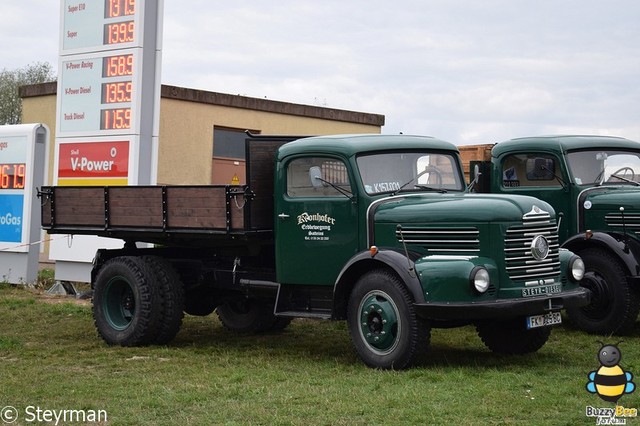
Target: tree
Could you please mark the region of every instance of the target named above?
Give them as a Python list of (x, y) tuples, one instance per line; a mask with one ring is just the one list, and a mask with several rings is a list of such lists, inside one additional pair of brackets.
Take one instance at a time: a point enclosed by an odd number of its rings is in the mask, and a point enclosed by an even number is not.
[(52, 65), (48, 63), (43, 63), (37, 62), (18, 69), (8, 70), (5, 68), (0, 71), (0, 125), (9, 124), (18, 124), (21, 122), (22, 107), (22, 101), (19, 95), (18, 90), (20, 86), (55, 81)]

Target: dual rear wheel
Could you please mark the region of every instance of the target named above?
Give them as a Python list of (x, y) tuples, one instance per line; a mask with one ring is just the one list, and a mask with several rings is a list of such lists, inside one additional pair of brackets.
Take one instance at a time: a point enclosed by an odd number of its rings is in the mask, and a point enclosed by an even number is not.
[(218, 315), (225, 328), (238, 333), (250, 333), (282, 330), (289, 325), (292, 319), (276, 317), (273, 313), (273, 300), (235, 298), (218, 306), (202, 303), (202, 299), (185, 301), (184, 287), (179, 275), (167, 260), (156, 256), (124, 256), (109, 259), (100, 270), (94, 284), (93, 308), (94, 322), (100, 336), (110, 345), (137, 346), (152, 344), (166, 344), (172, 340), (179, 331), (185, 311), (198, 315), (209, 315), (216, 307)]
[(98, 274), (94, 285), (93, 308), (94, 321), (99, 334), (110, 345), (135, 346), (154, 344), (165, 344), (172, 340), (178, 332), (182, 322), (184, 302), (184, 291), (180, 278), (169, 262), (159, 257), (151, 256), (136, 257), (130, 256), (121, 256), (107, 261)]

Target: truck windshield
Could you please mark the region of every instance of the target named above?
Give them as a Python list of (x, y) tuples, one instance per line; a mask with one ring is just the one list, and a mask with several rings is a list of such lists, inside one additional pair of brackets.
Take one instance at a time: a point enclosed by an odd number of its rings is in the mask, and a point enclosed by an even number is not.
[(608, 184), (633, 184), (638, 185), (640, 181), (640, 151), (596, 150), (583, 150), (581, 151), (574, 151), (567, 154), (567, 159), (569, 168), (575, 182), (579, 185)]
[(383, 193), (391, 193), (401, 190), (410, 190), (423, 191), (427, 190), (462, 191), (464, 186), (456, 157), (448, 154), (428, 152), (387, 152), (362, 155), (357, 158), (358, 169), (363, 182), (366, 193), (371, 195)]

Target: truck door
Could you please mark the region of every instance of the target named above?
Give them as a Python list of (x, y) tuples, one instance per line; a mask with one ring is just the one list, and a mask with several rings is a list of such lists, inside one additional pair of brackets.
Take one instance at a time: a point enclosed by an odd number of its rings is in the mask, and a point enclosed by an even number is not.
[(553, 206), (557, 214), (563, 213), (560, 234), (560, 241), (564, 241), (568, 236), (568, 230), (574, 219), (571, 215), (571, 209), (572, 203), (569, 188), (568, 176), (560, 159), (554, 155), (543, 153), (519, 153), (507, 155), (501, 162), (500, 192), (533, 196), (547, 202)]
[(335, 158), (319, 156), (306, 156), (289, 159), (278, 165), (275, 200), (276, 275), (279, 283), (287, 284), (333, 285), (342, 267), (358, 250), (358, 214), (351, 180), (346, 164), (341, 160)]

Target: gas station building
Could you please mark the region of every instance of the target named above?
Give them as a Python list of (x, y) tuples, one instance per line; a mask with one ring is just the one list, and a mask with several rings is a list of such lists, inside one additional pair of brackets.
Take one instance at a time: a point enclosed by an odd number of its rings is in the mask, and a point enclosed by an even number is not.
[[(384, 115), (298, 104), (166, 85), (161, 85), (157, 184), (244, 184), (245, 171), (244, 141), (246, 137), (245, 129), (257, 134), (286, 135), (307, 135), (365, 133), (380, 133), (385, 119)], [(45, 123), (51, 131), (51, 139), (48, 151), (48, 176), (44, 177), (47, 184), (53, 183), (56, 124), (56, 98), (57, 84), (52, 82), (21, 87), (20, 92), (23, 102), (22, 123)]]

